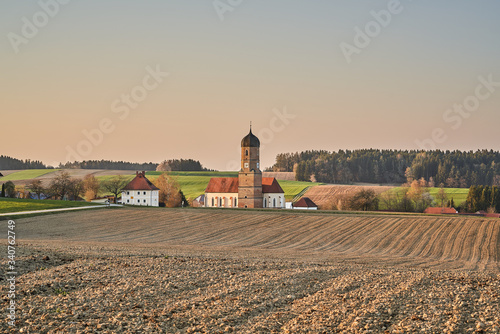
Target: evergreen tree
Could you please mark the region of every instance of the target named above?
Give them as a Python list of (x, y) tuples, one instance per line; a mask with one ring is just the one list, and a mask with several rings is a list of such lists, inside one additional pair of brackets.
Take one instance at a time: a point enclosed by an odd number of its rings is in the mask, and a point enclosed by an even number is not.
[(186, 207), (189, 206), (189, 203), (182, 191), (183, 190), (179, 190), (179, 193), (181, 197), (181, 205), (182, 207)]
[(7, 181), (5, 184), (5, 197), (14, 198), (16, 194), (15, 188), (15, 184), (11, 181)]
[(5, 197), (5, 185), (3, 182), (2, 185), (0, 197)]

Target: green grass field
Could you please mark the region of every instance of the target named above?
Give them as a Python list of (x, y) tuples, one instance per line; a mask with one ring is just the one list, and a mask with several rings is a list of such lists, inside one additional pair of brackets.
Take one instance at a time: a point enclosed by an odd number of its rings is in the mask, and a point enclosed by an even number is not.
[[(448, 200), (450, 200), (453, 198), (455, 205), (456, 206), (460, 205), (466, 201), (469, 192), (469, 188), (444, 188), (448, 196)], [(430, 188), (429, 191), (431, 195), (435, 198), (440, 188)]]
[(42, 200), (20, 199), (4, 198), (0, 198), (0, 213), (11, 213), (16, 212), (31, 211), (52, 209), (67, 208), (87, 206), (92, 205), (97, 205), (95, 204), (84, 202), (67, 201), (49, 200)]
[[(458, 206), (465, 202), (467, 198), (469, 192), (469, 188), (444, 188), (448, 196), (448, 200), (454, 199), (455, 206)], [(429, 188), (429, 193), (435, 198), (440, 188), (435, 187), (433, 188)], [(402, 187), (397, 187), (388, 191), (400, 191)], [(441, 203), (437, 203), (438, 207)]]
[(279, 183), (285, 193), (285, 197), (286, 201), (290, 201), (297, 195), (305, 189), (305, 188), (319, 185), (323, 185), (323, 183), (304, 182), (300, 181), (294, 181), (280, 180)]
[(43, 175), (54, 172), (59, 171), (59, 169), (33, 169), (31, 170), (25, 170), (13, 173), (4, 177), (0, 177), (0, 182), (13, 181), (32, 179), (36, 178)]

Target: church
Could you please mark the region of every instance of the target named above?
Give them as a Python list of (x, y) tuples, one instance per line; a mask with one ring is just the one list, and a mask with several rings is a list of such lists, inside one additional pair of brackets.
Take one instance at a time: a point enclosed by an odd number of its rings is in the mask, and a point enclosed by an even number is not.
[(285, 208), (285, 198), (283, 190), (275, 178), (262, 177), (262, 173), (260, 169), (260, 159), (259, 155), (260, 145), (260, 141), (252, 132), (250, 127), (250, 133), (241, 140), (241, 167), (238, 177), (212, 178), (211, 179), (205, 191), (204, 206), (209, 207), (238, 208)]

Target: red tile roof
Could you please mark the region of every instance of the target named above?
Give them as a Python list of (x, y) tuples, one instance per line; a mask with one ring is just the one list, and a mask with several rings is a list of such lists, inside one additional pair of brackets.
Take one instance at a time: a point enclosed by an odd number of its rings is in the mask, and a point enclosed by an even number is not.
[(456, 214), (458, 213), (456, 209), (452, 208), (438, 207), (430, 207), (425, 210), (424, 213), (429, 214)]
[(156, 186), (149, 181), (145, 176), (145, 172), (139, 173), (138, 171), (135, 178), (122, 189), (125, 190), (160, 190)]
[(224, 178), (211, 178), (205, 190), (206, 193), (238, 193), (238, 178), (226, 177)]
[[(238, 178), (227, 177), (225, 178), (211, 178), (205, 190), (206, 193), (238, 193), (238, 188), (239, 182)], [(262, 189), (263, 193), (285, 193), (281, 187), (276, 179), (271, 177), (262, 178)]]
[(294, 207), (317, 207), (317, 206), (310, 198), (306, 197), (302, 197), (301, 199), (293, 204)]
[(284, 193), (283, 189), (281, 187), (276, 179), (272, 177), (263, 177), (262, 180), (262, 192), (265, 193)]

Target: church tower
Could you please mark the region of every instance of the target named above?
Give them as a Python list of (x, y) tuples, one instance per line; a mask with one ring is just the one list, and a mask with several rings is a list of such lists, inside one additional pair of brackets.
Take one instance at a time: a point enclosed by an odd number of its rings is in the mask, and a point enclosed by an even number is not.
[(250, 126), (250, 131), (248, 135), (243, 138), (241, 142), (241, 168), (239, 174), (238, 199), (238, 207), (243, 208), (263, 208), (262, 178), (262, 173), (260, 170), (260, 156), (259, 158), (260, 143), (259, 139), (253, 134)]

